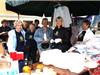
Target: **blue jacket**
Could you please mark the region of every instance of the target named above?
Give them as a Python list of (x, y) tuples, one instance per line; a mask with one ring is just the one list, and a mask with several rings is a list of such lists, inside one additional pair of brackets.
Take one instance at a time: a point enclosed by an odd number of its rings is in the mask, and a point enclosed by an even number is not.
[[(39, 50), (44, 50), (41, 48), (41, 44), (44, 39), (43, 40), (44, 35), (44, 31), (43, 27), (41, 28), (39, 28), (35, 31), (34, 38), (36, 40), (37, 44)], [(49, 41), (51, 39), (53, 34), (53, 30), (52, 29), (48, 27), (46, 32), (47, 38)]]

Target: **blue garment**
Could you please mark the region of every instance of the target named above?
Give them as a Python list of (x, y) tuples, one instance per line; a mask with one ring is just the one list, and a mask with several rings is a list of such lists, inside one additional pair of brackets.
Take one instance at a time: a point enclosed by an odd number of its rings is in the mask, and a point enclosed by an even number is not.
[(44, 50), (41, 46), (41, 44), (44, 39), (44, 32), (45, 34), (46, 33), (47, 38), (50, 42), (50, 38), (51, 39), (53, 34), (53, 30), (51, 28), (47, 27), (47, 31), (45, 32), (43, 28), (42, 26), (42, 28), (38, 28), (35, 33), (34, 36), (35, 41), (36, 40), (38, 47), (39, 50), (43, 51)]

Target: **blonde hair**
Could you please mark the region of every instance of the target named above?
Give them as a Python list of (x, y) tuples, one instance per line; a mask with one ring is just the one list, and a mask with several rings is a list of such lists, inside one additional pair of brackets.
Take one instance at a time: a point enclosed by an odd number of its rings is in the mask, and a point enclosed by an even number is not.
[(16, 20), (14, 23), (14, 27), (16, 27), (19, 23), (23, 24), (24, 23), (20, 20)]
[(64, 21), (62, 17), (60, 16), (59, 15), (56, 19), (56, 21), (59, 20), (61, 20), (62, 24), (62, 27), (64, 22), (62, 21)]

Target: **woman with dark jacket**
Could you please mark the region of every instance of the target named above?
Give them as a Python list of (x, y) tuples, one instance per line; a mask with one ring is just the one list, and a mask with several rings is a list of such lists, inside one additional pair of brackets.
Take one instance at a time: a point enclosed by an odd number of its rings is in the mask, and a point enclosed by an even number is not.
[(70, 31), (66, 29), (68, 28), (63, 27), (63, 21), (62, 17), (57, 17), (56, 20), (56, 26), (54, 30), (53, 31), (53, 37), (51, 41), (51, 48), (55, 49), (59, 49), (63, 52), (65, 52), (72, 46), (70, 40)]
[(26, 42), (26, 50), (25, 54), (26, 54), (28, 60), (32, 60), (32, 63), (35, 63), (36, 61), (37, 48), (37, 44), (35, 40), (34, 41), (34, 36), (35, 28), (34, 24), (30, 24), (29, 29), (29, 31), (27, 31), (25, 36)]
[[(9, 35), (7, 43), (8, 51), (11, 52), (17, 51), (18, 52), (23, 52), (24, 54), (25, 44), (25, 31), (23, 31), (22, 26), (23, 24), (21, 20), (16, 20), (15, 23), (15, 29), (13, 29), (8, 32), (8, 37)], [(25, 64), (24, 65), (24, 60), (18, 60), (19, 68), (19, 70), (20, 74), (22, 71), (22, 69)]]

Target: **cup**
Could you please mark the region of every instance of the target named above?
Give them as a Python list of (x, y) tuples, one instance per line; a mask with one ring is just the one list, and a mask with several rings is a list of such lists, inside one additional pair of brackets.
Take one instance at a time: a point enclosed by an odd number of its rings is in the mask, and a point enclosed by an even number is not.
[(24, 53), (22, 52), (17, 52), (16, 55), (17, 60), (24, 60)]
[(14, 52), (10, 52), (10, 59), (11, 57), (13, 61), (16, 60), (16, 51)]

